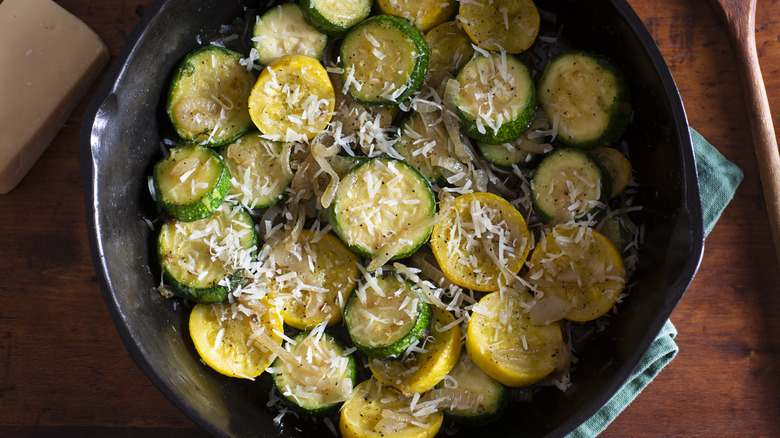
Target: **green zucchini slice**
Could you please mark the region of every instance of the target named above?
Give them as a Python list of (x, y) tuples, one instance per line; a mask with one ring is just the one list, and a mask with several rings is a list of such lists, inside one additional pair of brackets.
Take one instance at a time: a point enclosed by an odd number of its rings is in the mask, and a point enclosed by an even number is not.
[(552, 145), (543, 142), (545, 137), (543, 133), (549, 129), (549, 124), (546, 117), (543, 112), (539, 112), (530, 129), (514, 140), (510, 142), (499, 144), (492, 144), (481, 142), (477, 143), (478, 148), (485, 159), (500, 169), (511, 171), (513, 165), (523, 168), (532, 168), (537, 165), (543, 156), (552, 150)]
[(527, 66), (514, 56), (504, 53), (480, 51), (463, 67), (456, 77), (459, 87), (454, 97), (454, 103), (462, 123), (463, 132), (467, 135), (484, 143), (499, 144), (514, 140), (530, 128), (534, 120), (537, 111), (535, 86), (530, 71)]
[(385, 269), (380, 273), (368, 274), (351, 295), (347, 302), (344, 315), (345, 324), (354, 345), (373, 358), (378, 359), (386, 359), (400, 356), (410, 347), (416, 344), (423, 336), (427, 336), (427, 331), (432, 318), (432, 309), (417, 286), (397, 273)]
[(439, 183), (452, 174), (444, 166), (447, 161), (459, 162), (450, 152), (450, 143), (449, 136), (445, 127), (442, 123), (438, 123), (429, 116), (425, 116), (417, 111), (405, 118), (401, 125), (399, 138), (393, 146), (405, 161), (414, 166), (430, 181)]
[(349, 156), (335, 155), (330, 161), (331, 166), (340, 178), (343, 178), (350, 170), (359, 165), (365, 162), (367, 158), (363, 156)]
[(157, 200), (163, 210), (177, 220), (187, 222), (203, 219), (209, 216), (219, 208), (231, 187), (229, 170), (219, 155), (211, 149), (197, 144), (188, 142), (171, 149), (169, 155), (155, 165), (153, 175), (153, 182)]
[(225, 148), (223, 152), (223, 159), (229, 170), (232, 178), (229, 194), (248, 209), (257, 209), (271, 206), (281, 199), (292, 180), (292, 172), (285, 160), (283, 153), (283, 144), (266, 139), (259, 132), (254, 132), (245, 135)]
[(253, 28), (253, 45), (257, 52), (258, 61), (266, 66), (281, 56), (293, 54), (303, 55), (317, 59), (321, 59), (327, 45), (327, 36), (306, 22), (301, 6), (295, 3), (286, 3), (270, 9), (257, 19)]
[(247, 106), (248, 97), (255, 80), (254, 75), (240, 63), (243, 57), (240, 53), (218, 46), (207, 46), (189, 53), (179, 64), (169, 85), (166, 108), (167, 113), (177, 133), (182, 139), (210, 146), (220, 146), (231, 142), (242, 135), (252, 125)]
[(607, 57), (597, 54), (582, 52), (566, 52), (552, 59), (545, 68), (542, 74), (539, 86), (539, 100), (548, 117), (557, 127), (557, 140), (566, 145), (584, 148), (588, 148), (616, 142), (620, 139), (630, 119), (631, 109), (629, 90), (626, 79), (615, 64)]
[(448, 397), (448, 404), (444, 411), (445, 415), (459, 422), (469, 424), (483, 424), (499, 418), (507, 404), (507, 391), (505, 386), (485, 373), (471, 361), (465, 348), (449, 374), (449, 378), (439, 384), (437, 388), (439, 393)]
[(636, 232), (636, 226), (626, 214), (614, 214), (602, 220), (596, 230), (600, 232), (611, 241), (624, 258), (630, 254), (631, 244)]
[(409, 256), (425, 243), (430, 235), (436, 210), (436, 199), (429, 182), (417, 169), (403, 161), (387, 157), (375, 157), (351, 169), (340, 181), (331, 207), (330, 222), (335, 232), (351, 250), (364, 257), (375, 259), (395, 260)]
[(350, 30), (346, 35), (340, 47), (343, 89), (356, 102), (370, 106), (396, 106), (413, 95), (422, 85), (427, 75), (429, 52), (427, 44), (422, 33), (406, 19), (390, 15), (376, 15), (365, 20)]
[(286, 342), (283, 348), (289, 352), (291, 356), (277, 357), (273, 365), (273, 379), (276, 388), (282, 396), (296, 408), (309, 414), (323, 414), (330, 411), (348, 399), (357, 383), (356, 363), (353, 357), (345, 353), (345, 348), (339, 340), (329, 334), (314, 330), (310, 332), (303, 332), (294, 337), (291, 342)]
[(396, 359), (379, 360), (375, 359), (369, 361), (368, 366), (374, 378), (386, 386), (391, 387), (408, 396), (425, 393), (433, 388), (445, 378), (455, 365), (461, 353), (463, 344), (461, 327), (451, 312), (439, 307), (433, 307), (432, 319), (428, 336), (407, 353)]
[(306, 20), (313, 27), (326, 34), (335, 36), (344, 34), (348, 30), (368, 17), (370, 13), (373, 2), (372, 0), (298, 0)]
[(543, 219), (547, 221), (566, 222), (583, 218), (589, 215), (594, 215), (603, 210), (609, 197), (610, 184), (606, 173), (587, 152), (574, 148), (565, 148), (554, 151), (545, 157), (535, 170), (531, 182), (531, 196), (536, 210)]
[(169, 221), (163, 225), (158, 237), (158, 254), (161, 264), (165, 283), (171, 285), (177, 294), (198, 303), (216, 303), (226, 300), (228, 293), (236, 287), (241, 280), (243, 267), (256, 256), (257, 238), (252, 219), (242, 207), (224, 203), (208, 218), (192, 222)]

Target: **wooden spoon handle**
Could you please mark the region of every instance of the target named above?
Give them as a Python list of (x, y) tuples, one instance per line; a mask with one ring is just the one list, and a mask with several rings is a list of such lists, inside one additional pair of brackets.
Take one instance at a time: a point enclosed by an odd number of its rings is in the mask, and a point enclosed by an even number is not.
[(731, 32), (737, 55), (752, 135), (772, 235), (777, 257), (780, 262), (780, 155), (767, 96), (759, 64), (755, 41), (755, 0), (745, 1), (715, 0), (711, 2), (721, 8), (720, 13)]
[(778, 259), (780, 261), (780, 152), (778, 145), (765, 87), (759, 65), (755, 42), (755, 35), (752, 26), (750, 31), (742, 35), (738, 42), (738, 57), (741, 70), (743, 90), (747, 107), (762, 186), (775, 248)]

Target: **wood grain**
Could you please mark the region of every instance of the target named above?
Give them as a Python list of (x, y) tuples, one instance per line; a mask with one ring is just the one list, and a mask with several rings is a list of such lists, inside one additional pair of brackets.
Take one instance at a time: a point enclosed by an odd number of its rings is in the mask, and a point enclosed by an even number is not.
[(754, 145), (770, 226), (777, 255), (780, 262), (780, 155), (767, 95), (759, 63), (755, 37), (755, 24), (756, 0), (711, 0), (713, 7), (728, 28), (737, 57), (742, 84)]
[[(700, 436), (712, 437), (775, 436), (780, 427), (780, 273), (775, 256), (744, 96), (739, 77), (739, 62), (725, 29), (706, 0), (633, 0), (629, 1), (655, 38), (673, 73), (684, 102), (690, 123), (728, 158), (742, 168), (746, 176), (732, 202), (709, 237), (699, 273), (671, 317), (678, 330), (679, 355), (604, 433), (603, 437)], [(0, 389), (0, 437), (54, 436), (103, 437), (207, 436), (156, 389), (129, 357), (117, 334), (96, 283), (87, 238), (79, 157), (79, 130), (89, 95), (30, 173), (14, 191), (0, 197)], [(106, 1), (62, 0), (57, 2), (80, 17), (104, 39), (114, 59), (151, 0), (124, 0)], [(759, 1), (756, 17), (757, 52), (776, 126), (780, 117), (780, 0)]]

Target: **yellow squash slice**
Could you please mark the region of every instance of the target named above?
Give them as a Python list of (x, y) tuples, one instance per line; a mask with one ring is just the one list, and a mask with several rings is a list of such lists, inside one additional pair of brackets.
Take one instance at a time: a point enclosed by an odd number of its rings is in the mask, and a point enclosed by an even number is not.
[(411, 412), (411, 407), (413, 398), (404, 396), (382, 385), (376, 380), (372, 378), (361, 383), (356, 387), (351, 398), (342, 406), (339, 426), (343, 438), (431, 438), (436, 435), (443, 422), (443, 413), (437, 410), (427, 415), (414, 416)]
[(587, 227), (566, 228), (560, 227), (554, 229), (535, 249), (530, 259), (529, 276), (537, 291), (542, 292), (547, 296), (554, 296), (570, 302), (572, 307), (565, 317), (570, 320), (580, 322), (590, 321), (603, 315), (612, 308), (625, 287), (626, 275), (622, 258), (615, 246), (606, 236)]
[(376, 0), (376, 4), (381, 12), (384, 14), (399, 16), (407, 19), (413, 23), (420, 31), (425, 32), (450, 18), (456, 10), (457, 0)]
[(422, 393), (435, 387), (455, 366), (462, 349), (460, 325), (456, 323), (455, 317), (449, 312), (440, 308), (434, 308), (428, 341), (419, 346), (425, 351), (412, 353), (405, 359), (374, 360), (369, 363), (369, 367), (373, 375), (380, 383), (398, 390), (409, 397), (415, 393)]
[(561, 328), (557, 322), (547, 325), (535, 325), (531, 323), (526, 307), (533, 297), (528, 293), (511, 290), (501, 292), (497, 291), (484, 296), (474, 308), (468, 327), (466, 342), (466, 349), (472, 361), (484, 372), (504, 385), (514, 387), (531, 385), (539, 381), (557, 369), (562, 360), (568, 360), (568, 349), (563, 341)]
[(532, 0), (494, 0), (490, 2), (485, 1), (475, 2), (460, 2), (459, 17), (464, 29), (475, 44), (484, 49), (494, 51), (504, 50), (509, 53), (518, 54), (528, 49), (535, 41), (539, 31), (540, 23), (539, 13)]
[(267, 267), (276, 274), (269, 281), (269, 297), (280, 310), (285, 323), (300, 330), (310, 330), (326, 320), (329, 326), (341, 321), (346, 299), (357, 284), (359, 257), (347, 249), (338, 237), (330, 233), (320, 233), (309, 230), (303, 230), (295, 242), (289, 235), (273, 246), (266, 261)]
[(262, 71), (249, 96), (249, 113), (252, 120), (257, 127), (267, 138), (278, 141), (300, 141), (312, 138), (325, 129), (331, 118), (335, 103), (334, 90), (325, 68), (316, 59), (301, 55), (286, 55), (275, 60)]
[(609, 173), (611, 181), (611, 198), (617, 197), (624, 191), (630, 180), (632, 171), (631, 165), (626, 156), (616, 149), (611, 147), (600, 147), (590, 152), (598, 163)]
[(217, 304), (198, 304), (192, 310), (189, 322), (189, 331), (195, 347), (203, 361), (213, 369), (226, 376), (251, 379), (261, 374), (271, 363), (273, 353), (258, 343), (249, 340), (257, 337), (257, 332), (261, 332), (261, 341), (271, 342), (280, 349), (282, 338), (276, 333), (281, 333), (283, 328), (282, 319), (275, 310), (259, 305), (250, 307), (226, 303)]
[(443, 272), (448, 279), (457, 285), (477, 291), (491, 291), (514, 283), (514, 277), (520, 270), (532, 246), (532, 238), (522, 215), (504, 199), (491, 193), (472, 193), (457, 197), (444, 218), (434, 226), (430, 242), (434, 254)]

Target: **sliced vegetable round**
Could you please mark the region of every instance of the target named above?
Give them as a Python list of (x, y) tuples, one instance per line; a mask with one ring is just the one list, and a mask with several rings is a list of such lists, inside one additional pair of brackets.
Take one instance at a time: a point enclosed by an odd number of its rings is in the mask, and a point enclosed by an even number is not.
[(340, 35), (344, 33), (352, 27), (365, 19), (369, 16), (373, 2), (372, 0), (299, 0), (302, 9), (307, 22), (317, 29), (329, 35)]
[(354, 136), (356, 142), (363, 151), (372, 151), (380, 141), (386, 148), (391, 142), (389, 134), (394, 118), (401, 110), (396, 106), (383, 107), (377, 106), (365, 106), (354, 101), (342, 88), (342, 75), (331, 74), (331, 78), (336, 96), (335, 112), (331, 122), (331, 127), (341, 127), (341, 135), (346, 136)]
[(257, 239), (252, 218), (240, 207), (234, 207), (225, 202), (211, 217), (193, 222), (167, 222), (162, 226), (158, 239), (158, 253), (166, 283), (172, 286), (177, 294), (198, 303), (214, 303), (224, 301), (231, 290), (236, 287), (241, 279), (241, 269), (249, 263), (255, 255)]
[(553, 149), (552, 145), (544, 142), (545, 134), (549, 128), (549, 123), (543, 112), (539, 112), (536, 117), (530, 129), (511, 142), (499, 144), (492, 144), (481, 142), (478, 143), (478, 147), (483, 157), (489, 162), (501, 169), (511, 171), (513, 166), (517, 166), (523, 168), (531, 168), (537, 165), (543, 156), (548, 153)]
[(539, 92), (539, 101), (548, 116), (557, 126), (557, 139), (566, 145), (587, 148), (613, 143), (620, 139), (629, 121), (631, 108), (628, 85), (622, 73), (612, 61), (601, 55), (582, 52), (566, 52), (549, 61), (542, 74), (538, 88)]
[(190, 53), (180, 62), (169, 85), (166, 108), (167, 113), (177, 133), (182, 139), (210, 146), (218, 146), (226, 144), (241, 136), (252, 125), (246, 103), (255, 78), (240, 62), (244, 56), (240, 53), (216, 46), (207, 46)]
[(631, 244), (632, 238), (636, 231), (636, 226), (627, 215), (617, 213), (603, 219), (596, 230), (608, 238), (615, 246), (622, 255), (626, 255)]
[(249, 111), (251, 119), (265, 137), (274, 140), (287, 142), (311, 139), (325, 129), (330, 120), (335, 104), (334, 90), (325, 68), (316, 59), (301, 55), (285, 55), (275, 60), (262, 71), (249, 96)]
[(606, 236), (587, 227), (576, 227), (568, 228), (556, 227), (535, 249), (530, 259), (529, 276), (536, 289), (547, 295), (554, 296), (570, 302), (572, 307), (565, 317), (570, 320), (580, 322), (590, 321), (603, 315), (611, 309), (624, 289), (626, 281), (626, 274), (621, 255), (614, 245)]
[(384, 386), (374, 379), (369, 379), (359, 384), (355, 389), (352, 398), (345, 403), (341, 409), (339, 427), (342, 437), (347, 438), (432, 438), (438, 433), (443, 421), (443, 414), (438, 410), (426, 415), (412, 415), (411, 410), (413, 398), (403, 396), (395, 391)]
[(512, 290), (496, 291), (484, 296), (474, 308), (468, 327), (466, 342), (466, 349), (473, 362), (485, 373), (507, 386), (513, 387), (526, 386), (537, 382), (556, 370), (560, 361), (569, 357), (567, 347), (563, 340), (560, 325), (556, 322), (546, 325), (535, 325), (531, 323), (526, 307), (532, 300), (532, 296), (526, 292)]
[(359, 165), (367, 161), (367, 158), (363, 156), (348, 156), (336, 155), (331, 159), (329, 163), (334, 170), (341, 179), (347, 174), (354, 168)]
[(600, 147), (591, 151), (591, 154), (603, 169), (607, 170), (610, 176), (611, 185), (610, 198), (614, 198), (618, 196), (624, 191), (630, 180), (632, 171), (630, 162), (621, 152), (614, 148), (610, 147)]
[(369, 367), (374, 377), (382, 384), (396, 389), (407, 396), (428, 391), (434, 387), (445, 378), (455, 365), (462, 349), (461, 334), (461, 329), (455, 318), (449, 311), (436, 307), (433, 311), (433, 319), (429, 331), (429, 335), (416, 347), (422, 350), (415, 350), (404, 358), (383, 360), (373, 360), (369, 362)]
[(429, 180), (435, 182), (440, 182), (453, 173), (447, 169), (449, 160), (460, 163), (450, 152), (450, 141), (448, 133), (443, 123), (435, 123), (439, 116), (439, 112), (428, 113), (414, 112), (403, 120), (400, 129), (400, 134), (393, 146), (406, 162), (414, 166)]
[(350, 398), (353, 390), (357, 383), (356, 363), (352, 355), (346, 355), (344, 345), (331, 335), (316, 330), (311, 332), (303, 332), (294, 337), (291, 342), (285, 342), (284, 347), (291, 355), (277, 358), (273, 365), (274, 386), (285, 399), (299, 409), (309, 414), (319, 414), (328, 412)]
[(419, 288), (396, 272), (384, 270), (380, 273), (367, 275), (350, 296), (344, 314), (345, 323), (350, 336), (355, 345), (371, 357), (381, 359), (400, 356), (411, 346), (427, 335), (432, 316), (432, 311)]
[(536, 211), (546, 221), (566, 222), (582, 218), (589, 214), (593, 215), (603, 210), (606, 205), (610, 187), (605, 173), (589, 154), (581, 150), (572, 148), (565, 148), (554, 151), (545, 157), (535, 170), (531, 182), (531, 195)]
[(504, 50), (509, 53), (518, 54), (528, 49), (535, 41), (539, 31), (540, 23), (539, 13), (532, 0), (493, 0), (488, 2), (464, 1), (460, 3), (458, 15), (464, 29), (475, 44), (484, 49), (493, 51)]
[(519, 59), (511, 55), (488, 52), (487, 54), (477, 53), (461, 70), (456, 77), (459, 87), (454, 96), (454, 103), (463, 125), (462, 128), (468, 136), (486, 143), (499, 144), (513, 140), (528, 130), (533, 123), (537, 110), (536, 105), (535, 86), (529, 70)]
[(163, 210), (177, 220), (187, 222), (203, 219), (211, 215), (219, 208), (231, 188), (231, 173), (219, 155), (209, 148), (193, 143), (185, 143), (169, 150), (169, 155), (155, 165), (153, 176), (153, 182), (157, 200)]
[(472, 193), (456, 197), (443, 219), (435, 225), (430, 242), (434, 255), (446, 277), (457, 285), (477, 291), (491, 291), (513, 283), (516, 275), (520, 270), (533, 244), (531, 236), (523, 216), (503, 198), (490, 193)]
[[(356, 253), (372, 259), (385, 261), (409, 256), (425, 243), (430, 235), (436, 210), (436, 201), (429, 182), (412, 166), (402, 161), (387, 157), (376, 157), (352, 169), (340, 182), (332, 206), (331, 223), (336, 234)], [(379, 262), (372, 270), (385, 264)]]
[(290, 234), (278, 241), (269, 249), (265, 265), (272, 274), (268, 281), (269, 297), (276, 305), (283, 317), (286, 324), (301, 330), (311, 330), (317, 325), (324, 322), (329, 326), (342, 321), (342, 314), (347, 299), (357, 283), (359, 258), (353, 253), (333, 234), (303, 230), (295, 241)]
[(257, 377), (270, 365), (273, 356), (272, 352), (252, 341), (255, 331), (262, 330), (276, 345), (281, 345), (283, 339), (277, 333), (282, 333), (282, 320), (276, 312), (260, 306), (250, 310), (245, 306), (241, 306), (237, 303), (220, 303), (218, 304), (197, 304), (192, 310), (189, 321), (189, 332), (196, 349), (204, 362), (213, 369), (226, 376), (251, 379)]
[(376, 3), (379, 9), (383, 14), (387, 14), (402, 17), (412, 22), (420, 31), (425, 32), (439, 24), (440, 24), (451, 18), (457, 7), (457, 0), (377, 0)]
[(340, 47), (340, 57), (343, 70), (342, 78), (343, 89), (355, 101), (364, 105), (375, 106), (397, 106), (419, 90), (425, 79), (428, 67), (429, 52), (427, 44), (421, 32), (404, 18), (388, 15), (378, 15), (366, 19), (347, 33)]
[(300, 6), (296, 3), (286, 3), (272, 8), (256, 20), (253, 29), (253, 36), (252, 41), (257, 52), (258, 60), (262, 65), (268, 65), (281, 56), (295, 54), (302, 55), (317, 59), (321, 59), (327, 45), (327, 36), (307, 23)]
[(496, 419), (501, 415), (507, 403), (507, 391), (505, 386), (485, 373), (473, 363), (466, 350), (463, 350), (457, 362), (449, 374), (449, 378), (438, 385), (440, 395), (448, 395), (449, 401), (444, 411), (445, 415), (459, 422), (470, 424), (483, 424)]
[(474, 52), (472, 42), (461, 26), (459, 22), (453, 20), (445, 22), (436, 26), (424, 36), (428, 44), (430, 53), (428, 75), (428, 83), (435, 88), (446, 78), (452, 77), (472, 56)]
[(252, 209), (265, 208), (278, 202), (283, 196), (292, 179), (292, 172), (283, 154), (283, 144), (266, 139), (259, 133), (253, 132), (243, 136), (235, 142), (226, 147), (223, 153), (223, 159), (229, 170), (232, 177), (229, 194), (234, 196), (236, 200), (246, 207)]

